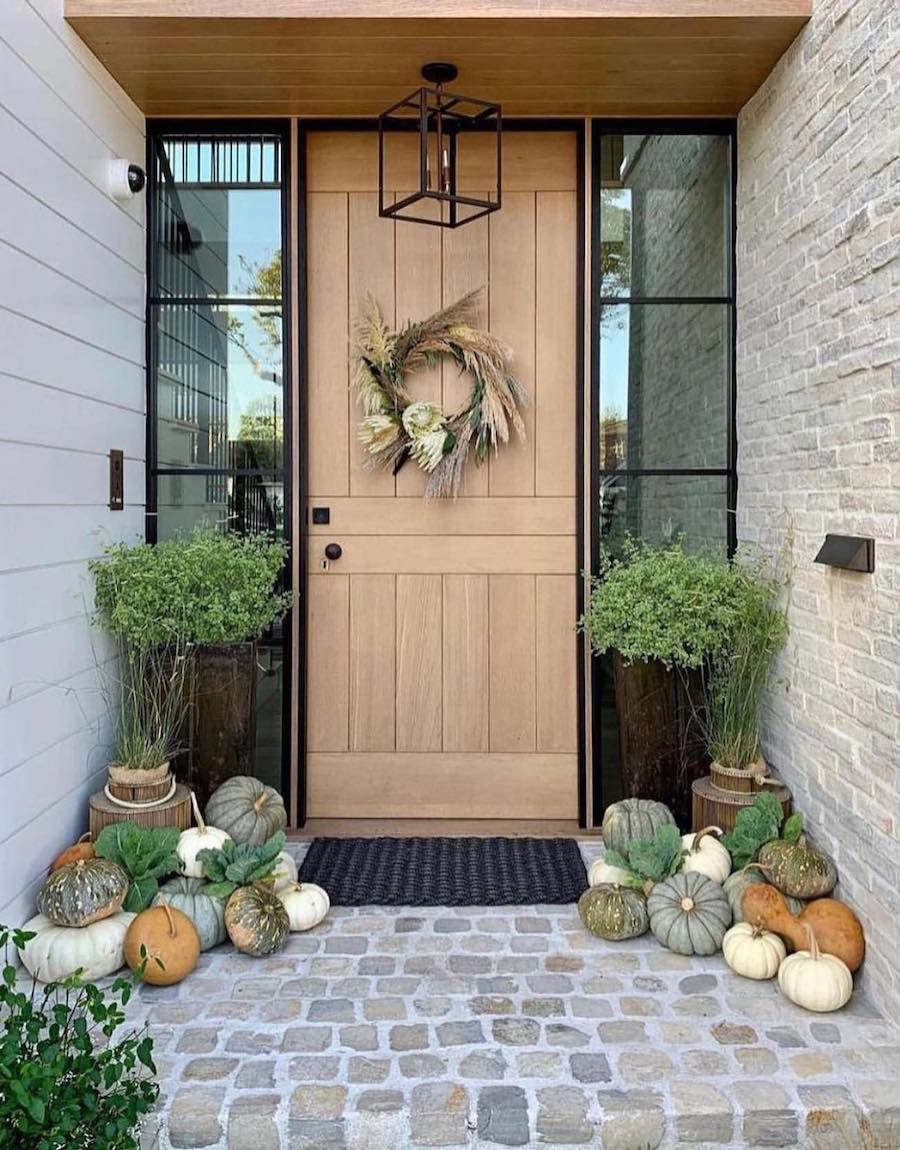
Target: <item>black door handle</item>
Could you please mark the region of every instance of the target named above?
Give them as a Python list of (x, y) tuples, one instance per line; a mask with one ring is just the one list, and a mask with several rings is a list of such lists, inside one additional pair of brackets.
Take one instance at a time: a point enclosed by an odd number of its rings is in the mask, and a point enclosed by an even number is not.
[(326, 558), (330, 561), (336, 561), (342, 556), (342, 547), (337, 542), (331, 542), (326, 545), (324, 551)]

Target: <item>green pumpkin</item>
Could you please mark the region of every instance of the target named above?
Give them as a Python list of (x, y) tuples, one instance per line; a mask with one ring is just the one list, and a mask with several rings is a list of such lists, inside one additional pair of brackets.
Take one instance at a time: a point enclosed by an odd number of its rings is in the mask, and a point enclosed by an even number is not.
[(796, 842), (777, 840), (767, 843), (759, 852), (759, 862), (769, 876), (769, 880), (783, 895), (808, 900), (828, 895), (837, 883), (837, 871), (829, 858), (809, 845), (803, 834)]
[(618, 941), (643, 935), (650, 927), (645, 897), (641, 891), (612, 884), (601, 884), (585, 891), (578, 902), (578, 912), (586, 928), (593, 934), (608, 941)]
[(721, 885), (698, 872), (681, 872), (655, 885), (647, 900), (651, 931), (662, 945), (675, 952), (685, 955), (711, 955), (720, 949), (726, 932), (732, 922), (732, 914), (728, 899)]
[[(744, 921), (742, 906), (743, 895), (750, 886), (761, 884), (767, 884), (769, 880), (753, 863), (748, 866), (729, 875), (723, 885), (723, 889), (728, 899), (732, 911), (734, 924)], [(803, 900), (787, 897), (785, 900), (792, 914), (799, 914), (806, 904)]]
[(235, 776), (225, 781), (213, 794), (207, 805), (205, 816), (207, 823), (227, 833), (235, 843), (257, 846), (264, 843), (287, 825), (287, 815), (282, 797), (275, 789), (250, 776)]
[(239, 951), (254, 956), (263, 956), (278, 950), (284, 943), (290, 930), (290, 921), (287, 910), (280, 899), (271, 889), (258, 885), (238, 887), (229, 898), (225, 910), (225, 924), (229, 938)]
[(213, 898), (204, 892), (210, 884), (201, 879), (180, 876), (167, 881), (151, 902), (153, 906), (168, 905), (179, 910), (191, 920), (196, 928), (201, 942), (201, 951), (205, 951), (224, 942), (227, 936), (224, 919), (225, 904), (221, 899)]
[(38, 910), (56, 926), (83, 927), (117, 913), (121, 910), (130, 882), (128, 875), (117, 863), (101, 858), (80, 860), (63, 866), (52, 873), (44, 883), (37, 897)]
[(602, 834), (605, 847), (625, 856), (629, 844), (633, 839), (646, 840), (653, 839), (659, 827), (668, 824), (675, 825), (675, 819), (666, 805), (660, 802), (644, 799), (630, 798), (610, 805), (605, 811), (602, 824)]

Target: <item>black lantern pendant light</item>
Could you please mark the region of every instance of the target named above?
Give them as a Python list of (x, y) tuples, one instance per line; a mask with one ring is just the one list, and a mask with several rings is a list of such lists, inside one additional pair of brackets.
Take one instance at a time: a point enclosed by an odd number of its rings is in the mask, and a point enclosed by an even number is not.
[[(427, 83), (385, 111), (378, 119), (379, 216), (452, 228), (499, 210), (501, 199), (501, 105), (444, 91), (444, 85), (455, 80), (459, 70), (451, 63), (427, 63), (420, 72)], [(418, 190), (391, 201), (390, 189), (405, 190), (418, 184)], [(471, 165), (465, 161), (475, 139), (478, 154)], [(483, 158), (489, 158), (486, 171)]]

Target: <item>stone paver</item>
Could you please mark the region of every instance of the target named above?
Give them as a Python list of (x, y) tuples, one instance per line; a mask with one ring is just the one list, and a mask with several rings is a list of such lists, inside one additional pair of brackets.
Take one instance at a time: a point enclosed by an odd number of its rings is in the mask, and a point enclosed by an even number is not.
[(530, 908), (338, 908), (309, 934), (292, 936), (285, 951), (268, 959), (251, 959), (225, 947), (202, 955), (196, 974), (173, 989), (142, 988), (128, 1008), (133, 1021), (147, 1023), (156, 1042), (162, 1089), (160, 1111), (148, 1122), (142, 1150), (413, 1150), (433, 1146), (488, 1150), (506, 1146), (587, 1146), (599, 1150), (646, 1150), (796, 1146), (811, 1150), (857, 1150), (871, 1134), (900, 1133), (895, 1067), (900, 1064), (900, 1036), (859, 990), (850, 1009), (823, 1019), (788, 1004), (772, 983), (750, 983), (729, 972), (721, 957), (689, 960), (662, 950), (650, 935), (621, 944), (605, 944), (582, 929), (570, 906)]

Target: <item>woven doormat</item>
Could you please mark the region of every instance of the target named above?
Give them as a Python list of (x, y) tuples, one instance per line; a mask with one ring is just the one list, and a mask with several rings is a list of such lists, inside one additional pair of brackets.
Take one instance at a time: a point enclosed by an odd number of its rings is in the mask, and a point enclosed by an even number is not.
[(576, 901), (587, 887), (587, 876), (578, 845), (573, 839), (447, 837), (365, 838), (322, 838), (314, 839), (300, 868), (299, 881), (317, 883), (327, 891), (334, 906), (475, 906), (530, 905), (537, 903), (570, 903)]

